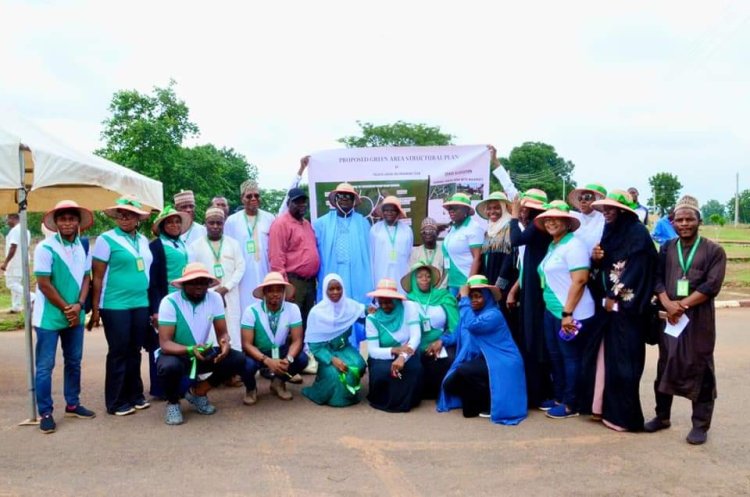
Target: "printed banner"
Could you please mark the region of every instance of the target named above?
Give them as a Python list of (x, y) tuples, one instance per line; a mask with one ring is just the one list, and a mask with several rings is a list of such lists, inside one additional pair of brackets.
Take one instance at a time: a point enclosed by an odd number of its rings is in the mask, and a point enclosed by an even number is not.
[(440, 224), (449, 224), (449, 217), (442, 207), (444, 200), (457, 192), (463, 192), (470, 196), (474, 206), (489, 193), (490, 153), (486, 145), (466, 146), (355, 148), (324, 151), (312, 154), (308, 168), (311, 201), (310, 209), (312, 220), (326, 214), (334, 207), (328, 203), (328, 195), (341, 182), (351, 182), (363, 200), (357, 210), (373, 223), (377, 221), (376, 208), (386, 196), (393, 195), (398, 197), (412, 227), (416, 244), (421, 244), (419, 228), (424, 217), (432, 217)]

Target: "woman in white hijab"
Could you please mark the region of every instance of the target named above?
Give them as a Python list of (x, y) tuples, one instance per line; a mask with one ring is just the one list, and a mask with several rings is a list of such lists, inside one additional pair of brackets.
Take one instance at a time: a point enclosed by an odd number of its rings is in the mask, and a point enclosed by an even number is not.
[(365, 305), (346, 297), (343, 282), (339, 275), (332, 273), (323, 278), (322, 301), (312, 308), (308, 317), (305, 340), (318, 363), (317, 374), (313, 385), (302, 389), (302, 394), (316, 404), (337, 407), (345, 407), (359, 402), (358, 392), (360, 388), (360, 380), (366, 370), (366, 363), (349, 341), (352, 325), (365, 317)]

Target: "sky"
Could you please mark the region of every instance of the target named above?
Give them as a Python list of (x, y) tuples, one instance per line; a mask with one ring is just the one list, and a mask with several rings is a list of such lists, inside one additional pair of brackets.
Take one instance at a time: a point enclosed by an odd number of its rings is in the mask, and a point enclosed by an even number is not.
[(209, 143), (233, 148), (258, 167), (261, 187), (287, 188), (304, 154), (340, 147), (337, 138), (358, 133), (357, 120), (382, 125), (400, 120), (432, 125), (456, 136), (455, 144), (493, 144), (501, 157), (528, 140), (552, 144), (560, 155), (576, 164), (573, 177), (579, 184), (596, 181), (610, 188), (638, 187), (643, 203), (650, 195), (648, 178), (658, 172), (675, 173), (685, 188), (681, 192), (724, 202), (733, 197), (737, 172), (741, 191), (750, 187), (750, 3), (742, 0), (682, 1), (665, 0), (510, 2), (415, 0), (246, 2), (33, 0), (0, 0), (0, 108), (10, 108), (75, 147), (89, 152), (97, 148), (113, 93), (130, 88), (146, 93), (175, 79), (177, 96), (185, 101), (202, 134), (189, 144)]

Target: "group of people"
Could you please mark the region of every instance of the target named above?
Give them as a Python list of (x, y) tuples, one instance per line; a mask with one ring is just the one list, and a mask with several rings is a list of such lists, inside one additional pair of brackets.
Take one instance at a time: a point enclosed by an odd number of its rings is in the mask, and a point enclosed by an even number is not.
[[(224, 384), (244, 387), (244, 405), (258, 403), (258, 373), (270, 380), (270, 391), (281, 400), (292, 400), (287, 382), (301, 382), (300, 372), (314, 372), (315, 380), (300, 393), (316, 404), (343, 407), (359, 402), (362, 377), (367, 373), (369, 405), (386, 412), (407, 412), (424, 399), (436, 399), (438, 412), (461, 408), (465, 417), (484, 416), (499, 424), (518, 425), (532, 408), (544, 409), (550, 418), (561, 419), (586, 414), (617, 431), (655, 431), (669, 427), (672, 395), (688, 396), (693, 402), (693, 425), (688, 442), (705, 442), (716, 394), (712, 352), (715, 335), (713, 300), (722, 284), (726, 257), (720, 246), (699, 236), (700, 210), (694, 197), (684, 196), (675, 207), (673, 225), (679, 237), (656, 251), (630, 193), (590, 184), (571, 191), (566, 201), (549, 201), (544, 191), (531, 189), (511, 199), (496, 191), (475, 205), (465, 193), (455, 193), (442, 204), (451, 219), (447, 228), (426, 217), (419, 228), (423, 244), (416, 247), (408, 216), (399, 197), (388, 196), (379, 203), (374, 226), (355, 210), (361, 199), (352, 184), (340, 183), (328, 196), (330, 211), (311, 223), (306, 218), (309, 196), (296, 186), (289, 190), (284, 210), (277, 216), (262, 210), (259, 185), (249, 180), (240, 187), (243, 209), (229, 216), (227, 199), (215, 198), (205, 213), (205, 227), (194, 220), (195, 200), (191, 191), (183, 191), (154, 219), (151, 242), (137, 228), (149, 215), (135, 198), (122, 198), (105, 212), (118, 226), (100, 235), (89, 253), (78, 236), (94, 222), (91, 210), (64, 200), (44, 216), (44, 225), (55, 233), (37, 246), (33, 262), (38, 288), (33, 321), (37, 334), (37, 400), (43, 433), (55, 431), (50, 384), (58, 337), (65, 357), (65, 415), (91, 419), (95, 414), (80, 404), (80, 371), (85, 301), (91, 289), (92, 305), (89, 329), (102, 321), (107, 342), (105, 401), (108, 414), (124, 416), (149, 407), (140, 373), (142, 348), (149, 352), (150, 396), (166, 400), (165, 423), (183, 424), (182, 397), (201, 414), (214, 414), (207, 391)], [(657, 337), (660, 353), (656, 385), (657, 417), (644, 424), (638, 388), (645, 361), (645, 344)], [(367, 360), (359, 353), (364, 340)]]

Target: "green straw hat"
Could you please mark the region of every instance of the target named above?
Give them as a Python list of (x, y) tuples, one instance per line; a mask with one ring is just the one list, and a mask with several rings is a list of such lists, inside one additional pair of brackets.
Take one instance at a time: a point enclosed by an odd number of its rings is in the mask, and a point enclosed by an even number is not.
[(638, 215), (635, 210), (637, 205), (632, 199), (631, 195), (625, 191), (616, 189), (609, 192), (605, 198), (597, 201), (593, 202), (592, 206), (597, 210), (602, 211), (605, 206), (615, 207), (628, 212)]
[(492, 192), (488, 197), (477, 204), (476, 209), (477, 214), (483, 219), (487, 220), (489, 218), (486, 214), (487, 205), (491, 202), (494, 201), (507, 204), (508, 206), (512, 203), (503, 192)]
[(596, 200), (600, 200), (606, 197), (607, 191), (605, 187), (598, 183), (589, 183), (582, 187), (578, 187), (569, 192), (567, 199), (567, 203), (571, 206), (580, 211), (580, 205), (579, 196), (583, 193), (590, 193), (594, 195)]
[(546, 232), (544, 224), (545, 219), (553, 218), (562, 219), (566, 219), (569, 221), (570, 225), (569, 231), (576, 231), (580, 226), (580, 220), (573, 215), (568, 204), (561, 200), (555, 200), (548, 204), (543, 204), (547, 210), (540, 214), (534, 219), (535, 226), (541, 231)]
[(158, 216), (155, 220), (152, 226), (152, 231), (155, 236), (159, 236), (160, 232), (160, 227), (163, 222), (170, 217), (176, 216), (181, 218), (182, 222), (180, 234), (184, 234), (188, 229), (190, 222), (190, 216), (184, 212), (178, 211), (172, 206), (168, 205)]
[(469, 210), (469, 215), (474, 215), (475, 211), (471, 204), (471, 199), (467, 194), (459, 192), (454, 194), (447, 200), (442, 205), (444, 209), (451, 206), (458, 206), (467, 207)]
[(494, 297), (496, 301), (501, 299), (501, 294), (500, 289), (493, 285), (489, 284), (489, 281), (486, 276), (477, 274), (479, 275), (474, 275), (468, 278), (467, 283), (470, 290), (477, 289), (486, 289), (490, 290)]
[(402, 277), (400, 281), (403, 289), (408, 293), (412, 291), (411, 280), (411, 276), (417, 271), (422, 268), (427, 268), (431, 274), (431, 282), (433, 287), (439, 283), (441, 279), (441, 274), (440, 270), (426, 261), (420, 260), (411, 266), (410, 271)]

